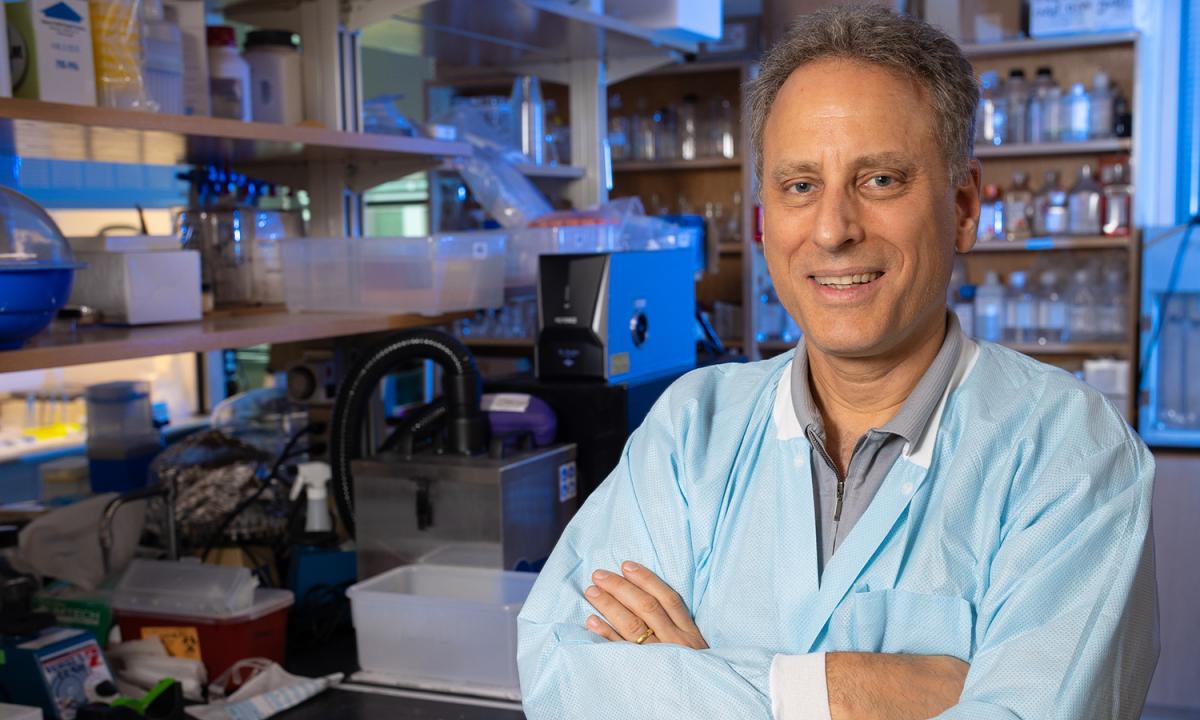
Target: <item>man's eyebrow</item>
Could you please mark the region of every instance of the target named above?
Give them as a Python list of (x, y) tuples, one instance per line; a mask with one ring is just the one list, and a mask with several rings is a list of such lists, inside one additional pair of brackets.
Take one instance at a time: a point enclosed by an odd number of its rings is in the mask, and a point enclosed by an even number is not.
[(798, 174), (813, 173), (819, 172), (819, 167), (817, 163), (809, 161), (793, 160), (789, 161), (783, 161), (777, 164), (772, 171), (771, 176), (775, 183), (782, 183), (791, 177)]
[(856, 170), (871, 167), (891, 167), (907, 173), (913, 173), (916, 169), (916, 164), (908, 155), (898, 152), (885, 152), (857, 157), (851, 164)]
[[(856, 171), (866, 168), (879, 167), (889, 167), (908, 174), (914, 174), (917, 169), (917, 165), (908, 154), (897, 152), (882, 152), (857, 157), (851, 162), (851, 167)], [(804, 174), (817, 174), (821, 171), (819, 164), (811, 161), (795, 160), (786, 160), (777, 164), (771, 172), (771, 177), (776, 184), (783, 183), (795, 175)]]

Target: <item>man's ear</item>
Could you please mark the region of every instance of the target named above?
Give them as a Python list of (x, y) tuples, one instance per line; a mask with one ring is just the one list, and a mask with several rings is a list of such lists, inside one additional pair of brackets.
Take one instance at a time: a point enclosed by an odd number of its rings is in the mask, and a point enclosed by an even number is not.
[(960, 253), (967, 253), (974, 247), (978, 234), (978, 226), (981, 204), (981, 184), (982, 172), (980, 163), (973, 159), (969, 161), (967, 178), (955, 188), (956, 228), (955, 248)]

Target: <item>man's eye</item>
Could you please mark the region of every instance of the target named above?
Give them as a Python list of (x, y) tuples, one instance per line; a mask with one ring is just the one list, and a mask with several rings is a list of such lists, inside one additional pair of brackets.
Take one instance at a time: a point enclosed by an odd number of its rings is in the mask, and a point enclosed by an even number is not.
[(792, 192), (800, 194), (805, 194), (812, 191), (812, 183), (802, 182), (797, 182), (790, 185), (789, 190)]
[(869, 182), (873, 188), (885, 188), (893, 186), (897, 183), (894, 177), (886, 175), (878, 175), (872, 177)]

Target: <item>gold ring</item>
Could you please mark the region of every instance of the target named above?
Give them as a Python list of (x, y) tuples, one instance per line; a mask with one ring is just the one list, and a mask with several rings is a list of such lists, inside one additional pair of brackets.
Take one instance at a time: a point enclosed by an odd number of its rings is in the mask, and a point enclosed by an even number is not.
[(654, 634), (654, 630), (651, 628), (647, 628), (647, 630), (638, 637), (634, 642), (636, 645), (641, 645)]

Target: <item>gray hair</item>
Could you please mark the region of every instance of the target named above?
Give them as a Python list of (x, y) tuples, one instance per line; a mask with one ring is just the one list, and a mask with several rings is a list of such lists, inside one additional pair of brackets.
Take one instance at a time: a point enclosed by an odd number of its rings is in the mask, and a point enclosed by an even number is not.
[(830, 8), (803, 16), (794, 23), (783, 38), (763, 56), (757, 78), (751, 82), (748, 92), (748, 111), (757, 178), (762, 181), (763, 137), (767, 117), (781, 88), (792, 73), (804, 65), (823, 59), (845, 59), (876, 65), (919, 81), (927, 91), (935, 114), (935, 132), (953, 184), (957, 186), (967, 179), (974, 146), (974, 116), (979, 97), (979, 86), (972, 67), (957, 44), (942, 31), (918, 19), (900, 15), (880, 6), (851, 6)]

